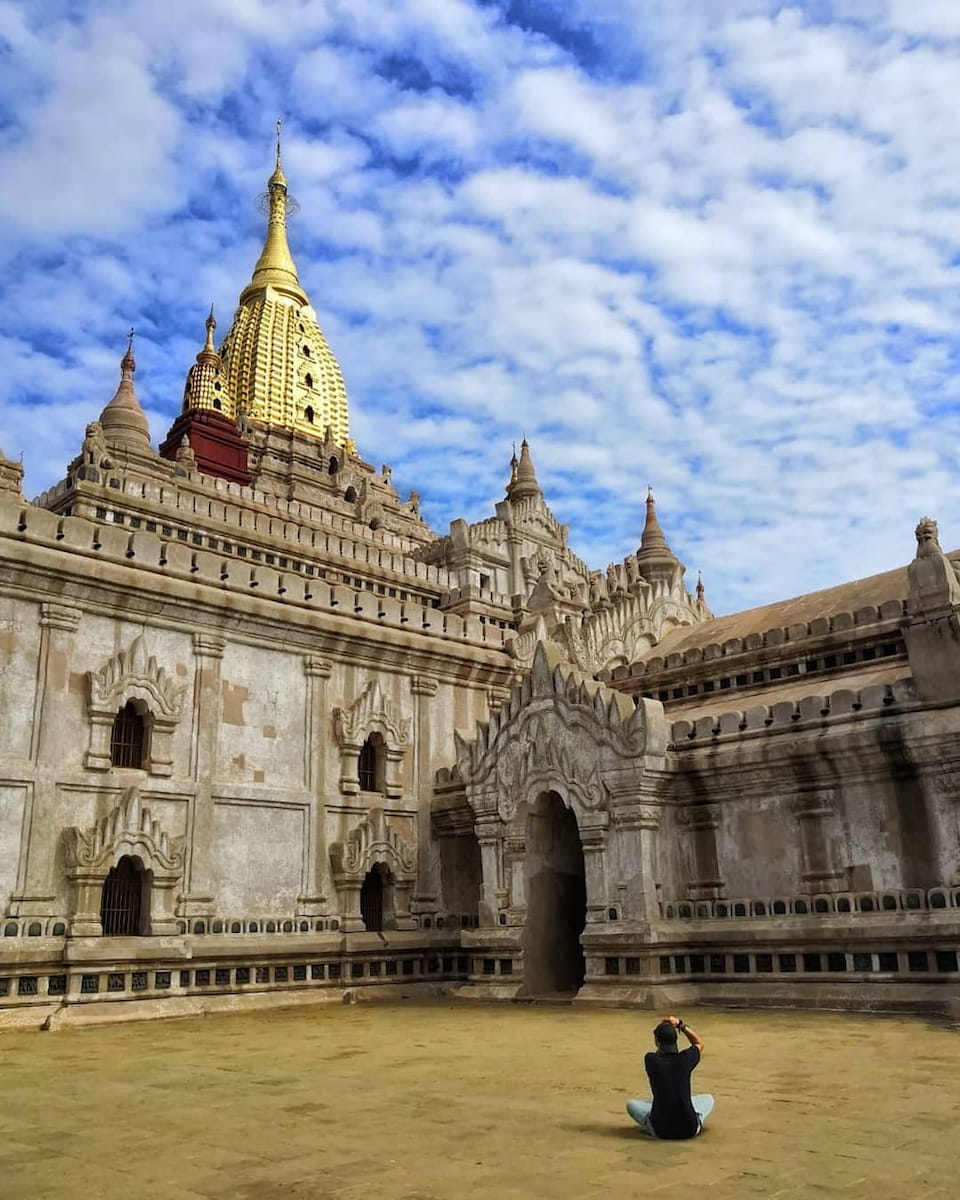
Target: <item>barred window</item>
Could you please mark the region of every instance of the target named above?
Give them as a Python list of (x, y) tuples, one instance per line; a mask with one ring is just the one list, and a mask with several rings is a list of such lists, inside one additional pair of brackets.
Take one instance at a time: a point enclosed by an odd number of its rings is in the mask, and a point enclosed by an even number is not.
[(111, 764), (116, 767), (139, 769), (143, 767), (146, 736), (145, 720), (132, 701), (128, 701), (118, 713), (114, 721), (111, 737)]
[(384, 792), (384, 760), (385, 748), (382, 736), (378, 733), (373, 733), (366, 740), (360, 750), (358, 769), (360, 791)]

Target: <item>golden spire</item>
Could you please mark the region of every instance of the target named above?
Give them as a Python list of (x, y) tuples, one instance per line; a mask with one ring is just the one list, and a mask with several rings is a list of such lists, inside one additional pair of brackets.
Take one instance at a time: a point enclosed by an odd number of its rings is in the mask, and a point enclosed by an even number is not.
[(196, 361), (202, 365), (209, 365), (215, 367), (220, 367), (220, 357), (214, 346), (214, 333), (216, 329), (216, 321), (214, 315), (213, 305), (211, 304), (210, 312), (205, 322), (206, 334), (206, 340), (203, 348), (196, 357)]
[(235, 410), (222, 369), (222, 360), (214, 345), (215, 321), (212, 305), (205, 322), (206, 336), (204, 345), (187, 373), (182, 410), (214, 409), (231, 418), (235, 415)]
[(280, 125), (278, 121), (275, 165), (261, 207), (268, 217), (265, 242), (250, 283), (242, 293), (230, 329), (219, 347), (220, 375), (212, 384), (211, 403), (230, 417), (242, 411), (251, 421), (291, 430), (322, 441), (329, 426), (337, 443), (353, 453), (349, 432), (347, 395), (340, 368), (317, 322), (316, 315), (300, 283), (287, 243), (286, 216), (294, 210), (281, 164)]
[(266, 235), (262, 252), (255, 266), (251, 281), (240, 297), (240, 304), (252, 293), (269, 286), (290, 295), (301, 304), (307, 304), (307, 298), (300, 286), (297, 271), (288, 246), (285, 218), (293, 203), (288, 194), (287, 181), (282, 169), (280, 135), (282, 121), (277, 120), (276, 167), (269, 179), (267, 192), (261, 199), (261, 206), (268, 216)]

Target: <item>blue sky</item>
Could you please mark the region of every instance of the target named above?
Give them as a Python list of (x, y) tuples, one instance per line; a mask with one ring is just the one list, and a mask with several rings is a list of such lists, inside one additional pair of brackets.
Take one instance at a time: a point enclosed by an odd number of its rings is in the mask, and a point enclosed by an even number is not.
[(419, 489), (428, 521), (441, 533), (452, 518), (482, 519), (502, 494), (512, 442), (527, 434), (548, 499), (582, 557), (598, 568), (636, 548), (650, 482), (668, 538), (691, 572), (702, 568), (714, 611), (729, 612), (893, 567), (912, 557), (914, 523), (926, 512), (939, 520), (944, 545), (960, 545), (960, 495), (955, 481), (960, 432), (960, 137), (960, 4), (953, 0), (852, 0), (783, 4), (759, 0), (255, 0), (0, 0), (0, 447), (12, 458), (23, 452), (29, 495), (55, 483), (114, 388), (127, 327), (137, 327), (137, 390), (158, 443), (174, 416), (213, 301), (223, 335), (262, 240), (255, 200), (271, 168), (273, 121), (285, 118), (285, 169), (302, 208), (289, 233), (300, 275), (347, 378), (353, 433), (367, 461), (392, 463), (398, 489)]

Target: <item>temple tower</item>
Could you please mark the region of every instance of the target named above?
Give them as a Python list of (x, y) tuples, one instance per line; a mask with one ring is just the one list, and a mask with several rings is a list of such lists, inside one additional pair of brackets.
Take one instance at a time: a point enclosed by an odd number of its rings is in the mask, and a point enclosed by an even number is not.
[(264, 244), (250, 282), (243, 291), (230, 329), (220, 348), (223, 393), (221, 412), (232, 418), (245, 417), (252, 421), (305, 434), (323, 441), (328, 427), (336, 444), (348, 445), (349, 435), (347, 394), (341, 370), (317, 322), (316, 315), (300, 283), (287, 241), (286, 218), (293, 207), (281, 161), (278, 121), (276, 164), (261, 204), (268, 217)]

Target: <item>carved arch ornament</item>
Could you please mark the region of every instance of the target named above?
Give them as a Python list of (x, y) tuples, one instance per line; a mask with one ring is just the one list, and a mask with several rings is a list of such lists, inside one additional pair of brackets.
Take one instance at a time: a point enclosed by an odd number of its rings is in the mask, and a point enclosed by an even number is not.
[(174, 933), (178, 930), (174, 911), (178, 886), (182, 882), (184, 867), (184, 837), (170, 837), (141, 800), (139, 787), (131, 787), (125, 791), (120, 801), (107, 815), (88, 828), (70, 827), (63, 830), (64, 857), (67, 877), (72, 895), (71, 933), (75, 936), (95, 936), (101, 934), (100, 909), (103, 886), (109, 872), (124, 856), (136, 857), (150, 874), (150, 933), (155, 936)]
[(467, 798), (479, 818), (490, 819), (492, 803), (500, 820), (509, 825), (522, 799), (534, 799), (538, 791), (555, 790), (573, 807), (580, 823), (590, 824), (607, 805), (607, 789), (602, 776), (640, 768), (645, 752), (663, 752), (648, 745), (651, 740), (666, 743), (666, 726), (650, 731), (647, 701), (635, 708), (631, 699), (583, 676), (562, 659), (560, 649), (538, 644), (531, 670), (487, 723), (478, 725), (477, 739), (469, 744), (457, 735), (458, 769), (465, 783)]
[[(487, 723), (478, 725), (476, 740), (469, 743), (457, 736), (457, 770), (464, 783), (467, 800), (475, 816), (483, 870), (481, 918), (484, 924), (503, 923), (511, 909), (514, 919), (524, 910), (522, 869), (509, 846), (521, 843), (526, 830), (526, 816), (542, 792), (555, 792), (574, 813), (584, 854), (588, 921), (601, 921), (610, 904), (609, 887), (612, 864), (630, 864), (630, 913), (641, 916), (650, 902), (645, 891), (653, 886), (641, 863), (651, 854), (636, 842), (654, 836), (654, 805), (642, 805), (646, 758), (665, 755), (670, 730), (660, 704), (642, 699), (636, 706), (631, 698), (585, 676), (564, 659), (560, 647), (538, 644), (530, 671)], [(611, 833), (616, 844), (608, 864), (608, 844)]]
[(375, 808), (352, 830), (344, 841), (333, 843), (330, 850), (331, 861), (336, 881), (361, 880), (378, 863), (384, 863), (397, 880), (413, 881), (416, 875), (416, 848), (390, 826), (386, 815), (381, 808)]
[(341, 751), (341, 767), (340, 788), (344, 794), (356, 794), (360, 793), (359, 776), (359, 755), (364, 742), (372, 733), (379, 733), (383, 739), (385, 760), (384, 781), (384, 793), (387, 798), (398, 799), (401, 795), (400, 767), (411, 742), (411, 719), (402, 717), (399, 708), (384, 695), (378, 680), (373, 680), (349, 708), (335, 708), (333, 713), (335, 734)]
[(180, 718), (184, 692), (148, 652), (142, 635), (136, 638), (128, 650), (119, 652), (98, 671), (87, 673), (89, 687), (88, 714), (90, 724), (89, 745), (84, 761), (88, 768), (104, 771), (111, 770), (111, 734), (115, 717), (127, 701), (132, 701), (143, 711), (148, 731), (143, 768), (152, 775), (167, 776), (172, 774), (172, 736)]

